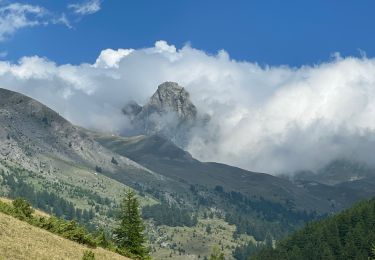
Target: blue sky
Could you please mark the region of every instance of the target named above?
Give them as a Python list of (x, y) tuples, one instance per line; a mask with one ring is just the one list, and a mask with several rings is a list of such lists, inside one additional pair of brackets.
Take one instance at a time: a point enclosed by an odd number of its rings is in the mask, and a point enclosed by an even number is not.
[[(340, 52), (343, 56), (354, 55), (358, 56), (362, 50), (370, 57), (375, 56), (375, 1), (329, 1), (325, 0), (307, 1), (228, 1), (221, 0), (187, 1), (167, 0), (163, 1), (129, 0), (52, 1), (38, 0), (29, 1), (17, 1), (17, 3), (43, 7), (48, 13), (49, 24), (19, 28), (0, 42), (0, 52), (7, 55), (4, 59), (15, 61), (23, 56), (37, 55), (42, 56), (61, 64), (67, 63), (78, 64), (82, 62), (94, 62), (101, 50), (108, 48), (140, 48), (152, 46), (158, 40), (164, 40), (178, 48), (189, 42), (194, 47), (212, 54), (223, 48), (235, 59), (256, 62), (260, 64), (300, 66), (304, 64), (313, 64), (328, 60), (333, 52)], [(100, 8), (87, 13), (77, 13), (72, 5), (82, 5), (96, 2)], [(71, 28), (61, 22), (51, 22), (51, 19), (59, 19), (63, 14)], [(2, 1), (3, 7), (16, 1)]]

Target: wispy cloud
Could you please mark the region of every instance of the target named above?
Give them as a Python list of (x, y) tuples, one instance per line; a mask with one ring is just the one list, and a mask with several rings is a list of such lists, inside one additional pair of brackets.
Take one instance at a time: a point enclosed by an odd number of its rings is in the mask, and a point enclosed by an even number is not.
[(70, 20), (69, 19), (65, 13), (62, 13), (61, 15), (53, 20), (53, 23), (58, 24), (62, 24), (69, 28), (73, 28), (73, 27)]
[(101, 8), (101, 0), (88, 0), (81, 2), (68, 5), (69, 12), (67, 13), (62, 12), (56, 13), (49, 10), (42, 6), (21, 3), (17, 2), (13, 3), (5, 2), (0, 0), (0, 41), (4, 41), (13, 35), (18, 31), (25, 28), (29, 28), (39, 26), (44, 26), (58, 24), (64, 25), (69, 28), (73, 28), (72, 16), (82, 16), (92, 14), (98, 12)]
[(22, 28), (28, 27), (32, 27), (40, 25), (44, 25), (48, 23), (44, 18), (48, 15), (48, 11), (42, 7), (33, 5), (23, 4), (17, 3), (13, 3), (8, 5), (0, 7), (0, 41), (2, 41), (13, 34), (18, 30)]
[(68, 8), (73, 10), (74, 13), (80, 15), (87, 15), (92, 14), (98, 12), (101, 8), (101, 1), (99, 0), (89, 0), (81, 3), (77, 3), (68, 5)]
[(50, 24), (62, 24), (71, 29), (71, 26), (69, 21), (65, 14), (58, 15), (52, 12), (41, 6), (19, 3), (3, 4), (0, 0), (0, 41), (4, 41), (21, 29), (39, 26), (46, 26)]

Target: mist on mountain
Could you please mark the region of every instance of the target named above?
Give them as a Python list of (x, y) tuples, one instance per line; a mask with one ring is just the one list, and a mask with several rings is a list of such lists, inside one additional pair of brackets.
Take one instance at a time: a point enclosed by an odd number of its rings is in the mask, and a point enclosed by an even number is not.
[[(250, 170), (267, 172), (275, 174), (284, 173), (291, 173), (301, 170), (317, 170), (333, 160), (347, 158), (364, 162), (373, 166), (372, 154), (375, 140), (374, 109), (375, 61), (369, 58), (341, 57), (337, 55), (325, 63), (295, 68), (284, 66), (271, 67), (249, 62), (233, 61), (225, 51), (211, 55), (187, 45), (180, 49), (159, 40), (154, 47), (134, 50), (130, 49), (110, 50), (103, 51), (94, 64), (60, 65), (41, 57), (24, 57), (18, 63), (0, 62), (0, 83), (3, 87), (24, 93), (46, 104), (77, 125), (115, 133), (125, 133), (133, 129), (132, 119), (124, 116), (123, 109), (128, 102), (134, 101), (142, 107), (147, 103), (160, 84), (167, 81), (176, 82), (190, 93), (190, 98), (200, 114), (209, 116), (209, 122), (189, 130), (189, 138), (182, 142), (184, 147), (195, 157), (205, 161), (216, 161), (238, 166)], [(169, 115), (167, 126), (175, 119)]]

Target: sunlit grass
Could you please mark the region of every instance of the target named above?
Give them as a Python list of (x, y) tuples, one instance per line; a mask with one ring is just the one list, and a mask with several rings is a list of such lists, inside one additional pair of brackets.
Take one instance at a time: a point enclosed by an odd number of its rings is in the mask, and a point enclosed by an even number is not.
[(110, 260), (127, 259), (127, 258), (101, 248), (92, 249), (74, 242), (68, 240), (44, 230), (30, 225), (25, 222), (16, 219), (10, 216), (0, 213), (0, 259), (25, 260), (33, 259), (44, 260), (65, 259), (69, 260), (76, 259), (81, 259), (85, 250), (92, 250), (95, 254), (96, 259)]

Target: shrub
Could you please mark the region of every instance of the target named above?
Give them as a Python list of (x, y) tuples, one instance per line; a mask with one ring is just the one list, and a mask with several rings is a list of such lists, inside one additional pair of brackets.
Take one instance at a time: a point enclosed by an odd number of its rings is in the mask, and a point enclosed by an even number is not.
[(112, 156), (111, 163), (117, 165), (118, 165), (118, 164), (117, 160), (113, 157)]
[(87, 250), (85, 251), (84, 252), (84, 253), (82, 257), (82, 260), (95, 260), (95, 255), (92, 251), (88, 250)]
[(34, 211), (30, 204), (25, 200), (20, 198), (14, 199), (12, 203), (17, 217), (24, 218), (29, 218), (33, 215), (32, 214)]
[(95, 166), (95, 171), (99, 173), (103, 173), (101, 172), (103, 171), (101, 167), (97, 166)]

